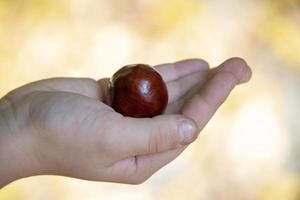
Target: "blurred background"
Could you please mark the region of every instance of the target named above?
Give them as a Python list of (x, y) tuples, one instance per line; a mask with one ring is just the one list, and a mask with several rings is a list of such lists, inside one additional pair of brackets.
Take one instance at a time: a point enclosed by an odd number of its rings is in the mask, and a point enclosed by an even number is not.
[(144, 184), (136, 186), (92, 182), (62, 177), (44, 176), (27, 178), (14, 182), (0, 191), (0, 200), (39, 200), (74, 200), (78, 199), (91, 200), (97, 199), (114, 200), (121, 199), (208, 200), (296, 200), (300, 199), (300, 107), (300, 0), (115, 0), (0, 0), (0, 96), (17, 87), (32, 81), (57, 76), (90, 77), (97, 79), (110, 75), (123, 65), (133, 63), (147, 63), (153, 65), (193, 57), (202, 58), (208, 61), (212, 67), (219, 64), (229, 57), (238, 56), (245, 58), (253, 70), (253, 78), (250, 83), (237, 88), (200, 135), (198, 140), (177, 159), (156, 174)]

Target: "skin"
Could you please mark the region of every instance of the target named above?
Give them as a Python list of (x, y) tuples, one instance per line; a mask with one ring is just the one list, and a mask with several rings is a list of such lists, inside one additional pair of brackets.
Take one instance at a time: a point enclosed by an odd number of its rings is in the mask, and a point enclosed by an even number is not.
[(137, 184), (142, 183), (158, 170), (179, 156), (189, 144), (193, 142), (212, 116), (229, 95), (232, 90), (236, 85), (247, 82), (251, 76), (251, 70), (242, 58), (231, 58), (215, 68), (210, 69), (207, 63), (200, 59), (190, 59), (156, 66), (167, 85), (169, 96), (168, 106), (164, 114), (153, 118), (136, 118), (124, 117), (105, 104), (108, 82), (107, 78), (96, 81), (92, 79), (72, 78), (54, 78), (31, 83), (12, 91), (0, 100), (0, 188), (17, 179), (37, 175), (58, 175), (78, 178), (87, 180)]

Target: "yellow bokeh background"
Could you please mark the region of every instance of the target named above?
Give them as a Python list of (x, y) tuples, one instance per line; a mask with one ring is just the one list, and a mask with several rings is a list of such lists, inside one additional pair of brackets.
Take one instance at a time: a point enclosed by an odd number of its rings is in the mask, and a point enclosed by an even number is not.
[(99, 78), (109, 76), (121, 66), (132, 63), (147, 63), (153, 65), (193, 57), (202, 58), (208, 61), (213, 68), (229, 57), (236, 56), (245, 58), (253, 70), (253, 77), (250, 83), (237, 88), (203, 131), (196, 142), (189, 147), (181, 156), (157, 173), (144, 184), (136, 186), (92, 182), (63, 177), (47, 176), (32, 177), (16, 181), (0, 191), (0, 200), (33, 200), (40, 199), (47, 200), (106, 199), (110, 200), (121, 199), (161, 199), (250, 200), (296, 200), (300, 198), (300, 120), (300, 2), (295, 0), (108, 0), (0, 0), (0, 97), (13, 89), (32, 81), (52, 77), (63, 76)]

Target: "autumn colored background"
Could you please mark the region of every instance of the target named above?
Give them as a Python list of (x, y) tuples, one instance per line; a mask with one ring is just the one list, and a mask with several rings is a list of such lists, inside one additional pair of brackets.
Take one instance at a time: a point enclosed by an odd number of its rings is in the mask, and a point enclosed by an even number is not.
[(253, 70), (253, 78), (250, 83), (237, 88), (200, 135), (198, 140), (177, 159), (156, 174), (144, 184), (136, 186), (92, 182), (62, 177), (44, 176), (27, 178), (14, 182), (0, 191), (0, 200), (75, 200), (79, 199), (90, 200), (98, 199), (113, 200), (119, 199), (142, 200), (158, 199), (167, 200), (187, 199), (192, 200), (295, 200), (300, 199), (300, 107), (300, 2), (295, 0), (106, 0), (0, 0), (0, 96), (17, 87), (32, 81), (57, 76), (90, 77), (97, 79), (110, 75), (121, 66), (132, 63), (147, 63), (153, 65), (166, 62), (171, 62), (186, 58), (199, 57), (208, 61), (213, 68), (229, 57), (238, 56), (245, 58)]

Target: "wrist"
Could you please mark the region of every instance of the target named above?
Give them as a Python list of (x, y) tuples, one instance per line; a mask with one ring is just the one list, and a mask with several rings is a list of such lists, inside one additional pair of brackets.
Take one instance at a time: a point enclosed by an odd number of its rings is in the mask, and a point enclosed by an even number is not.
[(12, 109), (11, 103), (5, 99), (0, 99), (0, 164), (0, 188), (18, 179), (34, 175), (37, 173), (36, 163), (33, 158), (33, 153), (30, 147), (31, 141), (29, 135), (24, 127), (24, 130), (18, 129), (18, 124), (17, 120), (13, 117), (14, 113)]

